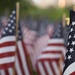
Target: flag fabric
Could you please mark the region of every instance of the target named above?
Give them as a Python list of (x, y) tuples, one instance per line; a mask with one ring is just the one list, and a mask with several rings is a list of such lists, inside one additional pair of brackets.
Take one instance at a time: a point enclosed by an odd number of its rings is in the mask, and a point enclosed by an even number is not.
[(64, 44), (64, 40), (62, 38), (61, 32), (62, 28), (61, 30), (62, 26), (59, 24), (53, 34), (51, 39), (49, 41), (47, 47), (44, 48), (41, 55), (38, 57), (38, 59), (36, 63), (36, 67), (38, 75), (60, 75), (60, 69), (62, 72), (63, 65), (62, 67), (63, 63), (63, 59), (62, 61), (62, 63), (60, 59), (63, 58), (64, 58), (65, 49)]
[(18, 36), (17, 49), (16, 61), (15, 66), (17, 74), (18, 75), (31, 75), (33, 73), (31, 73), (29, 65), (28, 65), (27, 52), (25, 44), (22, 38), (22, 35), (20, 25), (18, 31)]
[[(32, 75), (32, 74), (29, 64), (28, 66), (28, 62), (27, 59), (28, 61), (27, 56), (27, 52), (26, 47), (22, 39), (22, 37), (20, 28), (19, 26), (18, 32), (18, 36), (17, 49), (16, 53), (15, 66), (15, 70), (14, 68), (15, 72), (15, 75)], [(13, 69), (11, 68), (9, 68), (5, 70), (1, 70), (0, 73), (1, 71), (1, 75), (4, 75), (2, 74), (7, 75), (13, 75)]]
[[(17, 45), (16, 53), (15, 64), (14, 71), (15, 75), (32, 75), (32, 73), (28, 63), (27, 54), (26, 46), (25, 45), (22, 38), (21, 28), (19, 24), (18, 31), (18, 33), (17, 44), (13, 46), (16, 47)], [(13, 68), (10, 68), (6, 69), (1, 69), (0, 71), (0, 75), (13, 75)], [(15, 25), (9, 25), (11, 24), (7, 25), (10, 27), (9, 30), (9, 32), (13, 32), (12, 31), (15, 27)], [(10, 48), (13, 50), (11, 51), (14, 51), (13, 48), (11, 48), (11, 47), (7, 49), (11, 50), (10, 49)], [(12, 55), (12, 54), (9, 53), (9, 55), (13, 56)], [(10, 42), (10, 45), (13, 45), (13, 43), (11, 44)], [(15, 37), (14, 33), (16, 32), (13, 33), (14, 37)], [(14, 19), (13, 15), (12, 18)], [(5, 43), (4, 48), (6, 45)], [(16, 11), (17, 10), (13, 11), (16, 12)], [(10, 39), (13, 40), (13, 38)], [(13, 41), (16, 42), (16, 40)], [(12, 20), (11, 22), (13, 22)], [(7, 29), (6, 28), (6, 30), (7, 30)], [(6, 33), (6, 32), (5, 31), (5, 33)], [(10, 37), (10, 34), (9, 35)], [(12, 36), (11, 35), (11, 37), (12, 37)], [(10, 40), (9, 39), (9, 41), (10, 41)], [(11, 59), (10, 58), (10, 60), (11, 60)]]
[(12, 12), (12, 14), (11, 14), (7, 25), (4, 30), (2, 34), (2, 36), (0, 40), (0, 69), (5, 69), (11, 67), (13, 67), (14, 66), (15, 58), (16, 47), (15, 46), (16, 42), (14, 41), (16, 41), (15, 32), (15, 27), (16, 19), (16, 15), (15, 8)]
[(65, 65), (64, 63), (63, 75), (75, 75), (75, 67), (74, 69), (75, 63), (74, 64), (75, 61), (75, 57), (74, 59), (75, 54), (74, 56), (75, 51), (74, 50), (75, 46), (74, 42), (75, 44), (75, 12), (72, 10), (70, 10), (70, 25), (68, 38), (67, 49), (65, 57), (65, 63), (64, 61)]
[(75, 64), (75, 49), (74, 51), (75, 47), (75, 22), (73, 21), (72, 20), (72, 24), (71, 24), (69, 33), (68, 38), (67, 50), (65, 58), (65, 62), (64, 66), (63, 75), (75, 75), (75, 66), (74, 68)]

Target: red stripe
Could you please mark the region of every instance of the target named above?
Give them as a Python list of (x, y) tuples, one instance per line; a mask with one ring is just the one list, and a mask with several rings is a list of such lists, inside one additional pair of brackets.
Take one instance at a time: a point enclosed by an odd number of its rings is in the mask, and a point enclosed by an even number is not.
[(0, 44), (0, 48), (3, 47), (11, 46), (16, 45), (16, 42), (10, 41), (12, 42), (7, 42)]
[(11, 63), (3, 64), (0, 65), (0, 69), (6, 69), (14, 66), (14, 62)]
[(55, 43), (53, 44), (48, 44), (48, 46), (63, 46), (64, 48), (64, 44), (58, 43), (60, 44)]
[(44, 70), (46, 75), (48, 75), (47, 69), (46, 68), (44, 64), (45, 60), (43, 63), (42, 61), (43, 68)]
[(43, 58), (45, 59), (40, 59), (36, 61), (54, 61), (55, 59), (55, 61), (60, 59), (59, 58)]
[(54, 68), (52, 65), (52, 62), (49, 62), (54, 75), (56, 75)]
[(75, 75), (75, 72), (74, 72), (69, 75)]
[(15, 56), (15, 52), (7, 52), (9, 53), (4, 53), (0, 54), (0, 58), (8, 57)]
[(5, 69), (4, 71), (6, 75), (10, 75), (8, 71), (8, 69)]
[(41, 75), (40, 71), (38, 67), (38, 61), (36, 64), (36, 70), (38, 75)]
[[(18, 62), (21, 69), (22, 75), (25, 75), (24, 72), (23, 66), (20, 55), (18, 48), (17, 46), (17, 55), (19, 62)], [(17, 74), (18, 75), (18, 71)], [(17, 71), (17, 70), (16, 69), (16, 71)]]
[(27, 59), (28, 55), (28, 54), (26, 46), (24, 42), (22, 40), (22, 44), (24, 51), (25, 55), (28, 68), (30, 75), (32, 75), (32, 71), (30, 67), (28, 61), (28, 57)]
[(62, 53), (61, 49), (60, 51), (56, 50), (58, 51), (48, 51), (42, 52), (42, 54), (46, 54), (51, 53), (56, 54), (57, 53), (62, 54)]

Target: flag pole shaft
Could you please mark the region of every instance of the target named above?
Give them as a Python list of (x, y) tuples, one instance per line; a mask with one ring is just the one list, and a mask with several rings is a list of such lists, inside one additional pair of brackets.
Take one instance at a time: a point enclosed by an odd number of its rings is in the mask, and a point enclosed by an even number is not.
[(19, 17), (19, 2), (17, 2), (16, 5), (16, 43), (17, 41), (18, 33), (18, 29)]
[(62, 26), (65, 27), (66, 23), (65, 25), (66, 14), (63, 14), (62, 19)]
[[(16, 39), (16, 53), (17, 53), (17, 43), (18, 33), (18, 29), (19, 17), (19, 2), (17, 2), (16, 5), (16, 35), (15, 33)], [(16, 75), (15, 70), (15, 64), (13, 70), (13, 75)], [(15, 54), (15, 55), (16, 55), (16, 54)]]

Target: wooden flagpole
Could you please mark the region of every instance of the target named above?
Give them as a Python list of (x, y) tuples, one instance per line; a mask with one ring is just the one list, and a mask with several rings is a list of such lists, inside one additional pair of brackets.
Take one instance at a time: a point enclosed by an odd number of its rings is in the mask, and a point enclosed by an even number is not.
[[(17, 2), (16, 5), (16, 36), (15, 34), (16, 38), (16, 48), (17, 50), (17, 42), (18, 34), (18, 30), (19, 18), (19, 2)], [(13, 70), (13, 75), (17, 74), (15, 72), (15, 64)], [(16, 51), (16, 52), (17, 52), (18, 51)]]
[(18, 30), (19, 18), (19, 2), (17, 2), (16, 5), (16, 42), (17, 40), (18, 34)]

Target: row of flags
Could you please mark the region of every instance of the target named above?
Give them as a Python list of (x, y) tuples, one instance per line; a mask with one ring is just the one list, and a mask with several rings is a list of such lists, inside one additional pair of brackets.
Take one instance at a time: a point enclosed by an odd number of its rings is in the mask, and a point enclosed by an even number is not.
[[(64, 45), (64, 40), (62, 36), (62, 25), (60, 24), (56, 27), (55, 31), (51, 31), (52, 35), (49, 35), (50, 38), (49, 39), (47, 45), (43, 50), (42, 48), (42, 51), (35, 62), (36, 71), (38, 75), (62, 75), (63, 72), (63, 75), (74, 75), (75, 73), (75, 67), (74, 69), (75, 61), (74, 56), (75, 40), (75, 24), (74, 20), (71, 19), (71, 25), (69, 33), (67, 48), (67, 51), (66, 48)], [(28, 58), (28, 53), (25, 43), (24, 43), (21, 31), (21, 28), (19, 24), (18, 27), (18, 32), (17, 30), (18, 37), (16, 41), (16, 33), (15, 35), (16, 29), (16, 9), (14, 9), (14, 10), (10, 16), (9, 21), (8, 19), (8, 23), (4, 30), (2, 34), (2, 38), (0, 40), (0, 75), (14, 75), (12, 74), (19, 75), (33, 75), (32, 73), (31, 66), (30, 68), (28, 60), (27, 56)], [(64, 57), (65, 59), (65, 65), (64, 62)], [(35, 53), (32, 50), (33, 54)], [(66, 53), (66, 57), (65, 58), (65, 53)], [(67, 52), (65, 52), (66, 50)], [(64, 68), (64, 72), (63, 70)]]

